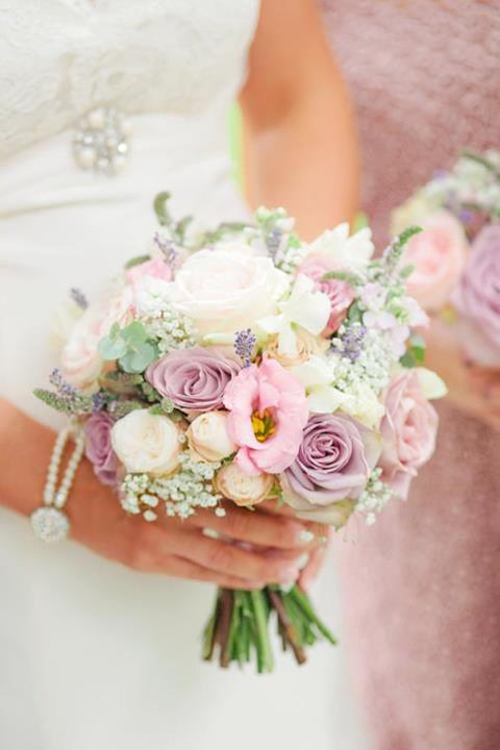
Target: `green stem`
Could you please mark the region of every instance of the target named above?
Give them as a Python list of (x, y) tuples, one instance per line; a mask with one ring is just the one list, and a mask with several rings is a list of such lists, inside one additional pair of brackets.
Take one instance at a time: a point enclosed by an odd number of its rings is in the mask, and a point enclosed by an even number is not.
[(333, 645), (337, 645), (337, 640), (331, 632), (316, 614), (306, 593), (296, 585), (290, 590), (288, 595), (298, 604), (303, 611), (316, 626), (325, 638)]
[(255, 618), (256, 637), (258, 650), (258, 672), (272, 672), (274, 665), (274, 660), (269, 637), (265, 596), (264, 590), (253, 590), (249, 592), (249, 596)]
[(220, 609), (220, 592), (217, 588), (212, 617), (208, 621), (203, 634), (203, 659), (207, 661), (212, 661), (215, 644), (215, 638)]
[(300, 635), (293, 624), (290, 620), (284, 607), (281, 592), (267, 588), (267, 593), (271, 603), (275, 610), (282, 627), (282, 635), (290, 645), (293, 651), (295, 657), (298, 664), (303, 664), (306, 660), (306, 655), (301, 642)]

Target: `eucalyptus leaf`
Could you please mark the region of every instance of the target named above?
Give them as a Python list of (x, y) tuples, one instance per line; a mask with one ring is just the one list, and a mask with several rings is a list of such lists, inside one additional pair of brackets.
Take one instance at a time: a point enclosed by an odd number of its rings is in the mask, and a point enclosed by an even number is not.
[(128, 347), (137, 347), (147, 341), (148, 334), (143, 324), (138, 321), (133, 321), (120, 332)]
[(126, 372), (133, 373), (139, 373), (144, 371), (148, 366), (157, 356), (157, 349), (154, 344), (147, 342), (137, 347), (135, 350), (128, 350), (126, 354), (119, 360), (121, 366)]
[(110, 336), (106, 336), (100, 340), (98, 347), (99, 352), (102, 358), (107, 361), (113, 361), (119, 359), (125, 355), (127, 351), (127, 344), (120, 338), (113, 338)]

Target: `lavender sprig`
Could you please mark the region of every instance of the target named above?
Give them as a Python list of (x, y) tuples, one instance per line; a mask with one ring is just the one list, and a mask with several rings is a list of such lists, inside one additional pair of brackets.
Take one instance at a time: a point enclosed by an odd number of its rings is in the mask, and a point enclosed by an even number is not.
[(94, 410), (102, 408), (94, 398), (81, 393), (76, 388), (66, 381), (61, 372), (58, 368), (54, 368), (50, 374), (50, 381), (56, 391), (55, 393), (44, 389), (35, 389), (34, 394), (39, 399), (56, 410), (70, 415), (77, 414), (86, 414), (94, 412)]
[(87, 309), (89, 304), (87, 299), (84, 293), (79, 289), (75, 287), (70, 289), (70, 297), (72, 300), (80, 309), (85, 310)]
[(49, 378), (50, 383), (54, 386), (60, 396), (68, 398), (72, 398), (78, 394), (76, 388), (67, 381), (66, 381), (59, 368), (53, 368), (50, 373)]
[(249, 367), (251, 363), (251, 359), (253, 355), (257, 340), (256, 336), (249, 327), (248, 329), (240, 331), (235, 334), (234, 347), (235, 352), (239, 358), (243, 361), (244, 367)]
[(335, 352), (339, 352), (353, 363), (358, 359), (362, 351), (364, 338), (365, 338), (367, 331), (366, 327), (360, 324), (356, 324), (346, 328), (346, 330), (340, 338), (332, 341), (332, 348)]
[(172, 239), (166, 238), (159, 234), (161, 233), (156, 232), (154, 236), (154, 241), (157, 246), (163, 254), (167, 263), (171, 265), (174, 265), (179, 253), (179, 250), (176, 246)]

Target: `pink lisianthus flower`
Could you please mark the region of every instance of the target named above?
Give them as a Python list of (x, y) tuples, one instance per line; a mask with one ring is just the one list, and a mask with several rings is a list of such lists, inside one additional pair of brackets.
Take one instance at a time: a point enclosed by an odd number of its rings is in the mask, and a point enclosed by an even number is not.
[(276, 360), (264, 359), (260, 366), (254, 365), (245, 368), (227, 384), (224, 396), (224, 405), (229, 410), (228, 429), (230, 436), (239, 449), (235, 461), (240, 468), (250, 476), (264, 472), (275, 474), (280, 473), (290, 466), (297, 456), (302, 440), (302, 431), (308, 419), (308, 410), (305, 389), (293, 375), (282, 367)]
[(331, 313), (324, 333), (329, 336), (336, 332), (346, 317), (347, 312), (355, 297), (355, 293), (351, 285), (340, 279), (333, 278), (329, 279), (324, 278), (325, 274), (331, 270), (326, 262), (317, 257), (312, 257), (305, 260), (300, 269), (300, 273), (302, 273), (315, 281), (316, 290), (326, 294), (330, 301), (331, 307)]
[(161, 279), (168, 282), (172, 280), (172, 271), (170, 267), (163, 258), (157, 257), (142, 263), (138, 264), (127, 270), (125, 275), (126, 279), (132, 286), (135, 293), (143, 280), (148, 277)]

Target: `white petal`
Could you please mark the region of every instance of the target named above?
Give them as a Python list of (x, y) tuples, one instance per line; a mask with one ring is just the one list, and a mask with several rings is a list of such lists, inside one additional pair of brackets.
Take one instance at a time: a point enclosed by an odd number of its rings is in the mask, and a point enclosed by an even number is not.
[(331, 310), (331, 306), (330, 301), (327, 295), (320, 292), (310, 294), (303, 298), (302, 308), (294, 317), (294, 321), (300, 325), (313, 335), (319, 335), (327, 325)]
[(283, 356), (290, 357), (294, 357), (298, 355), (297, 340), (296, 335), (291, 325), (287, 325), (283, 326), (279, 334), (278, 349), (279, 353)]
[(279, 333), (286, 325), (285, 319), (283, 315), (278, 315), (276, 316), (269, 316), (262, 318), (257, 321), (257, 326), (266, 334), (272, 334)]
[(436, 399), (444, 397), (448, 391), (446, 384), (435, 372), (421, 366), (417, 371), (424, 396), (428, 399)]
[(318, 356), (314, 355), (307, 361), (292, 368), (292, 372), (297, 378), (306, 388), (321, 385), (330, 385), (333, 379), (333, 373), (331, 368), (325, 360)]
[(337, 410), (341, 402), (341, 392), (331, 386), (325, 385), (321, 385), (313, 388), (308, 398), (308, 405), (311, 412), (322, 413), (332, 413)]

